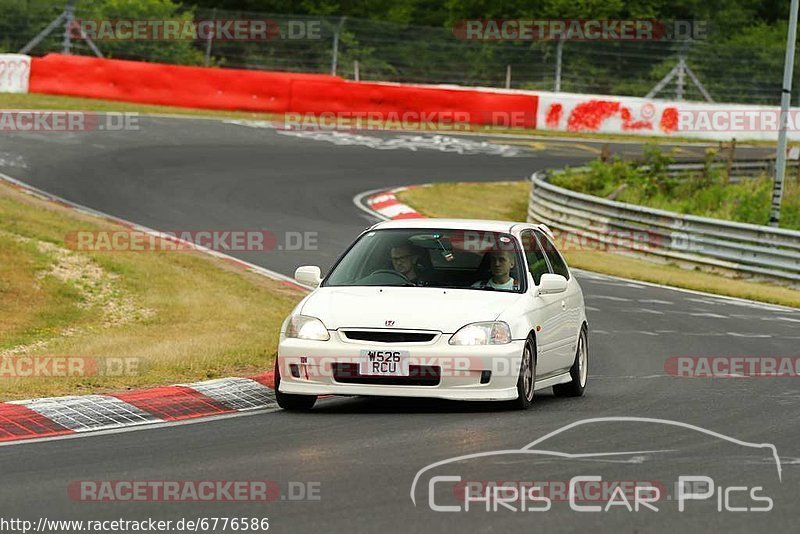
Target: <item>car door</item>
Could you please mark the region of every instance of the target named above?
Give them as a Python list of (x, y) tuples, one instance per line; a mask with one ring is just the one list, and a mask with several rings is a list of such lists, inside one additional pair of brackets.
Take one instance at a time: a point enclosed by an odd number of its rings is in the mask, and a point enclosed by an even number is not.
[[(541, 295), (534, 297), (535, 287), (529, 287), (529, 292), (531, 299), (527, 314), (528, 321), (536, 328), (537, 351), (538, 355), (537, 364), (537, 379), (543, 379), (558, 373), (563, 366), (563, 349), (559, 349), (563, 342), (563, 332), (559, 331), (563, 313), (561, 305), (561, 295)], [(534, 285), (538, 286), (542, 275), (552, 272), (543, 248), (532, 229), (522, 230), (520, 235), (528, 269)]]
[(558, 331), (559, 345), (557, 351), (561, 369), (568, 369), (574, 361), (577, 348), (578, 333), (580, 318), (580, 308), (581, 300), (577, 290), (577, 283), (572, 276), (563, 258), (549, 237), (540, 231), (534, 229), (534, 233), (542, 246), (552, 272), (565, 277), (568, 282), (567, 291), (561, 294), (551, 295), (559, 300)]

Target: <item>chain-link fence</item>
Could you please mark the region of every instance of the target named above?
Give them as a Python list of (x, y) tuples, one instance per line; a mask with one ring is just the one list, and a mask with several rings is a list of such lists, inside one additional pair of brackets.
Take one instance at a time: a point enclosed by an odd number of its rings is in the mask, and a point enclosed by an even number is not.
[[(701, 86), (714, 101), (778, 105), (779, 101), (784, 42), (777, 40), (773, 47), (733, 46), (723, 40), (690, 41), (596, 41), (486, 42), (460, 40), (451, 29), (403, 25), (341, 17), (312, 17), (203, 9), (186, 9), (162, 13), (117, 13), (99, 9), (96, 3), (78, 0), (69, 15), (76, 20), (159, 18), (190, 20), (272, 20), (285, 36), (295, 32), (295, 38), (246, 41), (216, 38), (167, 40), (94, 40), (95, 49), (79, 36), (65, 37), (64, 19), (27, 52), (36, 55), (67, 50), (74, 54), (92, 55), (99, 51), (106, 57), (236, 68), (337, 74), (351, 79), (502, 87), (616, 95), (647, 96), (668, 73), (683, 65), (656, 96), (670, 99), (705, 100)], [(18, 52), (60, 15), (70, 3), (48, 3), (35, 0), (4, 0), (6, 4), (0, 12), (0, 51)]]

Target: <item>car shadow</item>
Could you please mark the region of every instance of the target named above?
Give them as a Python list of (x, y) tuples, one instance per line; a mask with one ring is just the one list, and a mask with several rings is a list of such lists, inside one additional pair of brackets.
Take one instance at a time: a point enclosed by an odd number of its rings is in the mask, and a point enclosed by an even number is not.
[[(341, 414), (403, 414), (426, 413), (476, 413), (499, 412), (520, 412), (512, 408), (508, 408), (508, 403), (484, 401), (454, 401), (431, 398), (411, 398), (368, 396), (349, 397), (334, 396), (320, 399), (312, 411), (316, 413)], [(528, 410), (533, 413), (542, 408), (572, 400), (556, 398), (551, 392), (543, 392), (536, 395), (533, 406)]]

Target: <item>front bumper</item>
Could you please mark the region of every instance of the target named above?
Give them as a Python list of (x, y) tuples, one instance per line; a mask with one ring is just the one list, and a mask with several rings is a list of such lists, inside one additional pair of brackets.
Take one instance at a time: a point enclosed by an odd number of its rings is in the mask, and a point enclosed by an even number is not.
[[(280, 389), (281, 393), (313, 395), (362, 395), (437, 398), (455, 400), (513, 400), (518, 396), (516, 387), (525, 340), (516, 340), (504, 345), (470, 346), (453, 346), (448, 343), (449, 334), (441, 334), (429, 343), (381, 343), (349, 340), (338, 331), (331, 331), (331, 339), (327, 341), (311, 341), (281, 336), (278, 353), (278, 363), (281, 376)], [(415, 365), (427, 380), (407, 380), (403, 377), (376, 380), (360, 375), (357, 370), (362, 350), (393, 350), (408, 351), (413, 374)]]

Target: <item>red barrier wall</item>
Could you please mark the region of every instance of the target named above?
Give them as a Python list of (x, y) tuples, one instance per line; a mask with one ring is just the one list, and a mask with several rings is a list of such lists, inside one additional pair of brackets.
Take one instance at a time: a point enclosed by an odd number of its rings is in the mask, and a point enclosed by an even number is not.
[(301, 80), (292, 80), (292, 90), (291, 111), (302, 113), (345, 112), (379, 113), (386, 117), (411, 112), (423, 121), (442, 122), (449, 120), (463, 121), (459, 116), (468, 116), (467, 122), (471, 124), (496, 124), (504, 126), (535, 128), (538, 97), (522, 94), (497, 93), (485, 91), (410, 86), (404, 85), (349, 82), (334, 84), (324, 82)]
[(44, 57), (32, 59), (30, 84), (29, 92), (77, 96), (152, 104), (211, 109), (257, 111), (282, 113), (289, 109), (291, 80), (321, 80), (333, 83), (344, 83), (341, 78), (323, 75), (283, 73), (182, 66), (132, 61), (103, 59), (80, 56), (50, 54)]
[(293, 112), (301, 113), (350, 112), (380, 113), (385, 117), (410, 113), (424, 120), (427, 115), (436, 120), (444, 114), (457, 117), (467, 116), (470, 124), (491, 124), (535, 128), (538, 97), (534, 95), (501, 93), (479, 90), (460, 90), (402, 85), (349, 82), (334, 76), (195, 67), (51, 54), (41, 58), (32, 58), (30, 92), (77, 96), (153, 104), (212, 109), (256, 111), (280, 113)]

